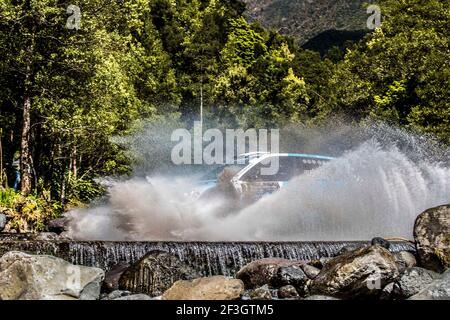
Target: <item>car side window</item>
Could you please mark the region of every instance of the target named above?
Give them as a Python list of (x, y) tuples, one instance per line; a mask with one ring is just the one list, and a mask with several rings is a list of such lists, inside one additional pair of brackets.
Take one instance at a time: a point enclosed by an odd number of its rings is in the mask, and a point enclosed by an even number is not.
[(266, 161), (260, 162), (250, 169), (241, 179), (242, 181), (249, 182), (289, 181), (289, 180), (306, 172), (311, 171), (319, 167), (327, 161), (323, 160), (311, 158), (299, 157), (292, 157), (281, 156), (279, 159), (279, 168), (278, 172), (274, 175), (261, 175), (261, 169), (265, 167), (269, 167), (270, 163)]
[(302, 174), (308, 171), (311, 171), (319, 167), (324, 163), (323, 161), (318, 159), (308, 158), (299, 157), (297, 158), (296, 159), (296, 173), (294, 174), (298, 175)]
[(277, 173), (273, 175), (261, 175), (261, 169), (265, 167), (269, 167), (271, 165), (267, 161), (263, 161), (258, 163), (245, 174), (242, 178), (243, 181), (250, 182), (278, 181), (287, 181), (291, 179), (295, 174), (295, 167), (296, 165), (293, 157), (279, 157), (279, 169)]

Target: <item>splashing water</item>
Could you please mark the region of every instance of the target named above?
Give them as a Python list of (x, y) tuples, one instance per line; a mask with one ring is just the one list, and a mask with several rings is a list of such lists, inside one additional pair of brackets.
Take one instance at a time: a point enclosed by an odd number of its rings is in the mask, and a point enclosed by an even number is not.
[(450, 178), (450, 170), (439, 166), (422, 163), (414, 163), (396, 150), (382, 151), (376, 144), (366, 143), (358, 149), (316, 170), (310, 174), (297, 177), (284, 190), (265, 198), (234, 216), (229, 217), (219, 224), (206, 225), (202, 230), (192, 230), (187, 232), (188, 238), (200, 234), (210, 238), (250, 240), (355, 240), (369, 239), (375, 236), (411, 238), (415, 217), (425, 209), (449, 202), (450, 188), (448, 182)]
[(224, 199), (204, 200), (189, 203), (186, 194), (195, 188), (195, 178), (151, 177), (151, 183), (142, 179), (134, 179), (124, 182), (114, 182), (109, 190), (109, 202), (105, 205), (83, 210), (75, 210), (69, 214), (73, 217), (69, 236), (76, 239), (93, 240), (175, 240), (239, 241), (364, 240), (377, 236), (411, 238), (415, 217), (425, 209), (450, 202), (450, 169), (441, 162), (434, 161), (419, 143), (407, 151), (400, 149), (397, 144), (380, 143), (380, 139), (372, 138), (360, 144), (357, 148), (345, 152), (338, 158), (309, 173), (296, 177), (281, 191), (265, 197), (249, 207), (224, 217), (215, 213), (222, 207)]

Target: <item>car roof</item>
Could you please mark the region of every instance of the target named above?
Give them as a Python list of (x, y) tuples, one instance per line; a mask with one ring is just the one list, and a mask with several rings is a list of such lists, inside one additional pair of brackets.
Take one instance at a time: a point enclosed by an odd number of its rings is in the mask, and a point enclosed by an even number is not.
[(334, 157), (326, 156), (322, 155), (308, 154), (288, 153), (289, 154), (284, 154), (282, 155), (286, 155), (289, 157), (294, 157), (311, 158), (323, 160), (330, 160), (337, 159)]
[(312, 159), (323, 160), (328, 161), (336, 159), (335, 157), (314, 154), (292, 153), (281, 153), (259, 152), (252, 152), (254, 153), (249, 153), (240, 155), (239, 157), (240, 159), (247, 158), (251, 163), (258, 162), (259, 162), (259, 160), (267, 158), (276, 156), (281, 157), (295, 157)]

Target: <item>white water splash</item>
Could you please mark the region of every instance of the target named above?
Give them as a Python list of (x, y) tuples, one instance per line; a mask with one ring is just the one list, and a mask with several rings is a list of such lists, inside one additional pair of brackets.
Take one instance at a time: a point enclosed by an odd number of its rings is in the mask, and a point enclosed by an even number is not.
[(187, 204), (186, 193), (194, 188), (196, 179), (152, 178), (150, 185), (147, 181), (138, 179), (113, 183), (109, 191), (109, 200), (106, 205), (85, 210), (75, 210), (69, 214), (74, 218), (68, 235), (76, 239), (93, 240), (184, 240), (235, 241), (366, 240), (376, 236), (412, 238), (412, 231), (415, 217), (425, 209), (450, 202), (450, 168), (430, 160), (418, 151), (411, 155), (401, 151), (395, 146), (383, 146), (375, 139), (370, 139), (352, 151), (347, 152), (337, 159), (326, 164), (311, 173), (294, 178), (284, 190), (266, 197), (249, 207), (224, 217), (215, 213), (223, 206), (223, 199), (205, 200)]
[(375, 143), (366, 143), (357, 150), (329, 163), (307, 175), (300, 176), (291, 181), (286, 188), (277, 193), (265, 198), (234, 216), (231, 216), (216, 224), (207, 224), (201, 229), (194, 229), (186, 232), (187, 238), (203, 235), (205, 239), (242, 240), (363, 240), (378, 236), (412, 238), (413, 225), (417, 215), (425, 209), (450, 202), (450, 169), (427, 163), (414, 163), (396, 149), (384, 151)]

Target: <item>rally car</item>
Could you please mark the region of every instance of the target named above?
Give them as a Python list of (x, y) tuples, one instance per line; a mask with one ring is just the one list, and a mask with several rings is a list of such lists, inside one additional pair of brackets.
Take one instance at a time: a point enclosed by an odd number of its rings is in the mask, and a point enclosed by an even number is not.
[[(291, 179), (319, 167), (325, 163), (334, 159), (333, 157), (319, 155), (292, 153), (269, 153), (258, 152), (241, 155), (238, 159), (235, 164), (222, 166), (210, 172), (201, 180), (197, 189), (193, 191), (193, 196), (197, 198), (207, 198), (222, 194), (232, 197), (244, 202), (253, 202), (267, 195), (275, 192), (286, 186)], [(270, 166), (272, 160), (278, 160), (278, 171), (274, 174), (265, 174), (262, 169)]]

